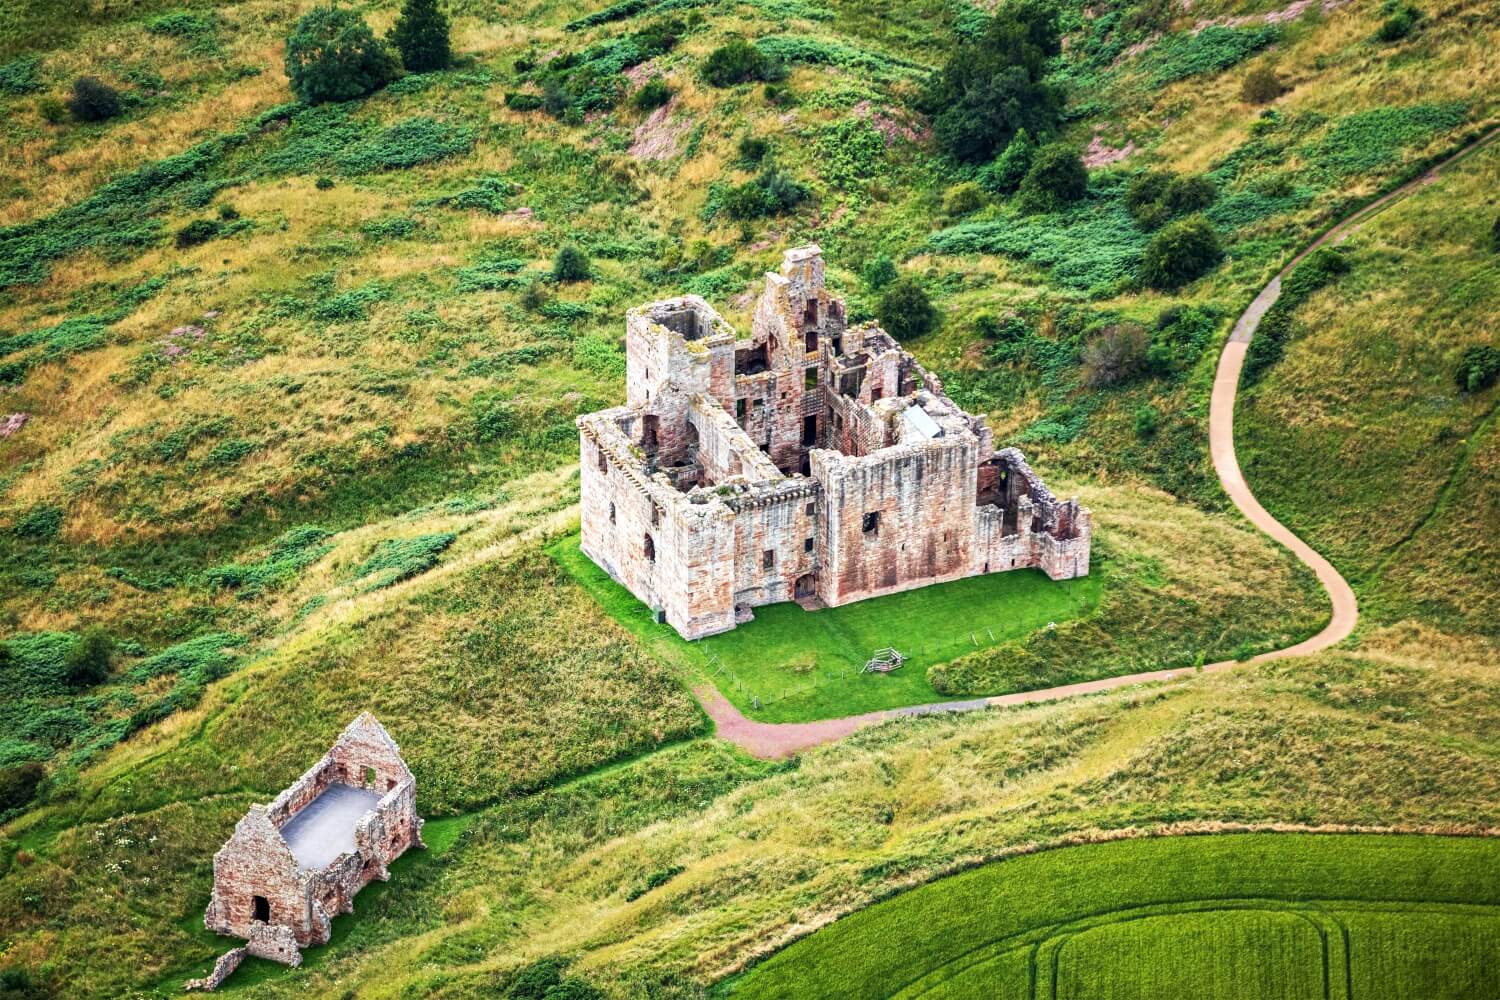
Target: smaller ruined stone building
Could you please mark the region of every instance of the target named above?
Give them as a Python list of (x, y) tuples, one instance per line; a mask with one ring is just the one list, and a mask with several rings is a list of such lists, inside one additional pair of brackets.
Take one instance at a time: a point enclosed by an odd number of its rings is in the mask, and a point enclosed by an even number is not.
[[(412, 846), (421, 846), (422, 821), (416, 814), (414, 778), (390, 735), (368, 711), (349, 724), (323, 758), (267, 805), (253, 805), (213, 859), (214, 885), (204, 924), (209, 930), (247, 940), (241, 955), (227, 954), (211, 979), (222, 980), (245, 953), (298, 966), (301, 948), (328, 942), (333, 916), (352, 911), (354, 897), (368, 882), (389, 879), (387, 865)], [(193, 984), (212, 989), (218, 981)]]
[(1056, 498), (1015, 448), (996, 449), (983, 417), (968, 414), (947, 396), (940, 381), (875, 324), (850, 324), (844, 302), (826, 289), (821, 249), (813, 244), (786, 252), (779, 272), (768, 273), (747, 337), (742, 337), (702, 298), (690, 295), (633, 308), (626, 316), (627, 405), (580, 417), (582, 550), (687, 639), (727, 631), (750, 619), (756, 606), (795, 599), (810, 608), (828, 607), (969, 576), (1029, 567), (1061, 580), (1089, 573), (1092, 516), (1077, 500)]

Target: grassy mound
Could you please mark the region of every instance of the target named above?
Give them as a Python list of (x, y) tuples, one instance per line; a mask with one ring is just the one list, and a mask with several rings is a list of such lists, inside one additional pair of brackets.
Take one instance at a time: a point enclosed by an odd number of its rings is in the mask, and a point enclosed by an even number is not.
[(1500, 866), (1500, 843), (1486, 840), (1366, 835), (1301, 835), (1280, 833), (1171, 838), (1079, 846), (1013, 859), (932, 884), (852, 915), (768, 960), (724, 991), (736, 997), (1024, 997), (1070, 1000), (1101, 996), (1156, 997), (1198, 995), (1251, 1000), (1357, 996), (1385, 1000), (1419, 995), (1438, 1000), (1484, 995), (1500, 987), (1500, 895), (1494, 883), (1473, 876)]

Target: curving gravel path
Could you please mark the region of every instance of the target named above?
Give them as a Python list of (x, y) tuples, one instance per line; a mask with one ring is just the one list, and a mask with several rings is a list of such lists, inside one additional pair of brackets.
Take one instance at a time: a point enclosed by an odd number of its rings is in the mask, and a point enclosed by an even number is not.
[[(1331, 620), (1319, 633), (1292, 646), (1264, 653), (1244, 661), (1223, 661), (1200, 668), (1212, 674), (1247, 663), (1307, 655), (1327, 648), (1350, 636), (1358, 620), (1357, 600), (1350, 585), (1327, 560), (1270, 515), (1253, 495), (1239, 468), (1234, 446), (1234, 408), (1246, 350), (1264, 315), (1279, 297), (1283, 278), (1311, 251), (1330, 241), (1339, 242), (1389, 204), (1434, 181), (1441, 171), (1500, 136), (1496, 127), (1422, 174), (1341, 220), (1298, 254), (1265, 286), (1238, 319), (1221, 354), (1212, 389), (1209, 428), (1210, 455), (1222, 487), (1249, 522), (1287, 548), (1315, 573), (1332, 602)], [(1146, 683), (1168, 681), (1196, 674), (1196, 668), (1177, 668), (1110, 677), (1063, 686), (978, 699), (931, 703), (807, 723), (760, 723), (747, 718), (713, 687), (700, 687), (694, 691), (721, 736), (760, 758), (779, 758), (844, 737), (866, 726), (905, 716), (966, 711), (1050, 701)]]

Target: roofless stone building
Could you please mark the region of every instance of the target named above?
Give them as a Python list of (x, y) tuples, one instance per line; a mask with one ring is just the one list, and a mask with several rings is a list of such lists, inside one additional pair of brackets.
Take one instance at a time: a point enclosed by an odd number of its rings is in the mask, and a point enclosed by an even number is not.
[(941, 382), (875, 324), (848, 325), (844, 303), (826, 290), (821, 248), (813, 245), (787, 251), (779, 273), (768, 273), (748, 338), (742, 338), (698, 295), (641, 305), (626, 314), (627, 404), (580, 417), (582, 549), (687, 639), (723, 632), (752, 618), (754, 606), (797, 599), (808, 608), (831, 606), (974, 575), (1035, 566), (1057, 580), (1088, 574), (1092, 517), (1076, 500), (1057, 500), (1014, 447), (996, 451), (984, 418), (965, 413), (945, 394)]
[(249, 954), (295, 966), (301, 964), (300, 948), (327, 943), (333, 916), (352, 911), (354, 895), (373, 880), (388, 880), (388, 865), (413, 845), (420, 846), (423, 821), (416, 815), (414, 778), (390, 735), (368, 711), (349, 724), (322, 759), (267, 805), (253, 805), (214, 858), (214, 886), (204, 923), (210, 931), (246, 939), (247, 944), (224, 955), (209, 978), (188, 983), (189, 988), (214, 989)]

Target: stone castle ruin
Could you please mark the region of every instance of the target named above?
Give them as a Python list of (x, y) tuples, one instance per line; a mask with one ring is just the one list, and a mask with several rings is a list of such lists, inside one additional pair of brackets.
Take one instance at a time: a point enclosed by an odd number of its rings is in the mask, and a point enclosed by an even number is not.
[(247, 943), (222, 956), (209, 978), (189, 982), (188, 989), (215, 989), (248, 954), (295, 966), (301, 963), (300, 948), (327, 943), (334, 915), (353, 911), (353, 897), (371, 881), (389, 879), (388, 865), (410, 847), (421, 845), (422, 820), (416, 815), (414, 778), (393, 739), (371, 713), (365, 712), (352, 721), (322, 759), (267, 805), (254, 805), (238, 823), (232, 836), (213, 857), (214, 885), (204, 924), (211, 931), (245, 939)]
[(788, 251), (756, 304), (750, 337), (742, 339), (701, 297), (691, 295), (643, 305), (626, 314), (627, 404), (580, 417), (582, 544), (584, 552), (688, 640), (723, 632), (751, 619), (756, 606), (796, 599), (811, 610), (984, 573), (1034, 566), (1056, 580), (1088, 574), (1092, 517), (1077, 501), (1056, 499), (1014, 447), (996, 451), (984, 418), (967, 414), (945, 395), (942, 384), (876, 324), (848, 325), (844, 303), (826, 290), (821, 249), (814, 245)]

